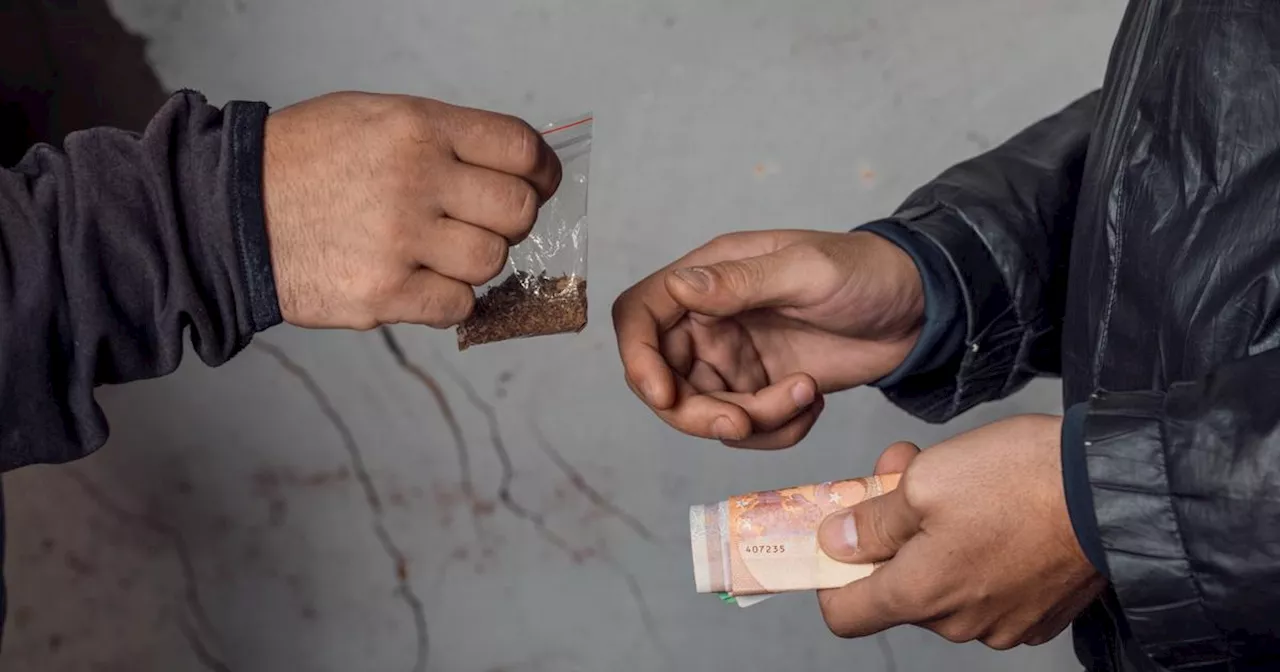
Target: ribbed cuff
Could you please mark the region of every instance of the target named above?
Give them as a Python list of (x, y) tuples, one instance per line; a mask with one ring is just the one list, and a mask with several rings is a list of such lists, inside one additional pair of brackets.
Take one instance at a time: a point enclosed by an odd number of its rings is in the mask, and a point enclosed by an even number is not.
[(265, 103), (233, 101), (224, 110), (230, 121), (231, 163), (228, 189), (231, 214), (243, 278), (250, 302), (249, 311), (253, 333), (259, 332), (282, 322), (272, 265), (269, 241), (266, 229), (263, 193), (263, 168), (265, 129), (268, 107)]
[(935, 243), (894, 220), (881, 220), (864, 225), (855, 230), (873, 233), (897, 245), (911, 258), (920, 273), (923, 287), (925, 321), (915, 345), (901, 364), (883, 378), (870, 385), (874, 387), (888, 387), (896, 384), (908, 377), (933, 371), (945, 365), (958, 354), (963, 347), (967, 324), (967, 317), (962, 294), (949, 262), (944, 253)]
[(1094, 508), (1092, 489), (1088, 473), (1085, 449), (1085, 422), (1088, 412), (1088, 404), (1082, 403), (1071, 406), (1064, 415), (1061, 433), (1061, 457), (1064, 489), (1068, 513), (1078, 542), (1086, 558), (1104, 576), (1109, 576), (1109, 571)]

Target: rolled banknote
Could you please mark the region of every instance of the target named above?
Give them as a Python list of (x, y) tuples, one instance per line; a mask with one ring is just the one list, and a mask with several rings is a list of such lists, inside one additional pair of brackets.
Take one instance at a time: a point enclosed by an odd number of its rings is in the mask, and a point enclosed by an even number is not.
[(740, 495), (717, 504), (694, 506), (690, 508), (690, 529), (696, 591), (703, 593), (718, 593), (742, 606), (758, 603), (763, 597), (774, 593), (839, 587), (867, 576), (874, 570), (873, 566), (842, 563), (827, 556), (820, 548), (817, 537), (818, 526), (827, 515), (897, 488), (900, 474), (877, 476)]

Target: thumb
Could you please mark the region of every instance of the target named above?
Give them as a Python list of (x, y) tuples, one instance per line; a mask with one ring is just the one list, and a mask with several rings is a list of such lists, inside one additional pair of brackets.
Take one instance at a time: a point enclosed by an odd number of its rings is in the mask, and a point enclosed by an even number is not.
[(674, 299), (689, 311), (715, 317), (727, 317), (754, 309), (795, 304), (813, 284), (813, 277), (797, 259), (798, 248), (791, 246), (766, 255), (722, 262), (705, 266), (674, 269), (666, 278), (667, 289)]
[(865, 564), (885, 561), (893, 557), (902, 546), (919, 531), (920, 516), (910, 507), (901, 489), (896, 489), (883, 495), (864, 501), (853, 507), (831, 514), (819, 525), (818, 538), (822, 550), (833, 559), (846, 563)]

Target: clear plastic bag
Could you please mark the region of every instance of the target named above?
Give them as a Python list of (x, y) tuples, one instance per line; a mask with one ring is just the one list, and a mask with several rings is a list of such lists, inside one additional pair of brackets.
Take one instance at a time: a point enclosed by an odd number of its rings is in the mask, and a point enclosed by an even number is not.
[(545, 127), (542, 134), (562, 162), (563, 177), (556, 195), (542, 206), (530, 236), (510, 251), (507, 271), (484, 287), (471, 317), (457, 328), (459, 350), (482, 344), (545, 335), (580, 332), (587, 325), (587, 211), (590, 156), (593, 133), (593, 116), (587, 114)]

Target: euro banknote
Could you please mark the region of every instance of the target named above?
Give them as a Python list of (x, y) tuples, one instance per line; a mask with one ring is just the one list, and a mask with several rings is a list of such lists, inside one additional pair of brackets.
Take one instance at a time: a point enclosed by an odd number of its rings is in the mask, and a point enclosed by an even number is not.
[(772, 594), (839, 587), (867, 576), (874, 570), (874, 566), (843, 563), (829, 557), (820, 548), (817, 535), (819, 525), (826, 516), (896, 488), (901, 475), (888, 474), (876, 476), (744, 494), (715, 504), (694, 506), (690, 510), (690, 532), (696, 590), (700, 593), (717, 593), (723, 599), (743, 607), (758, 603)]

